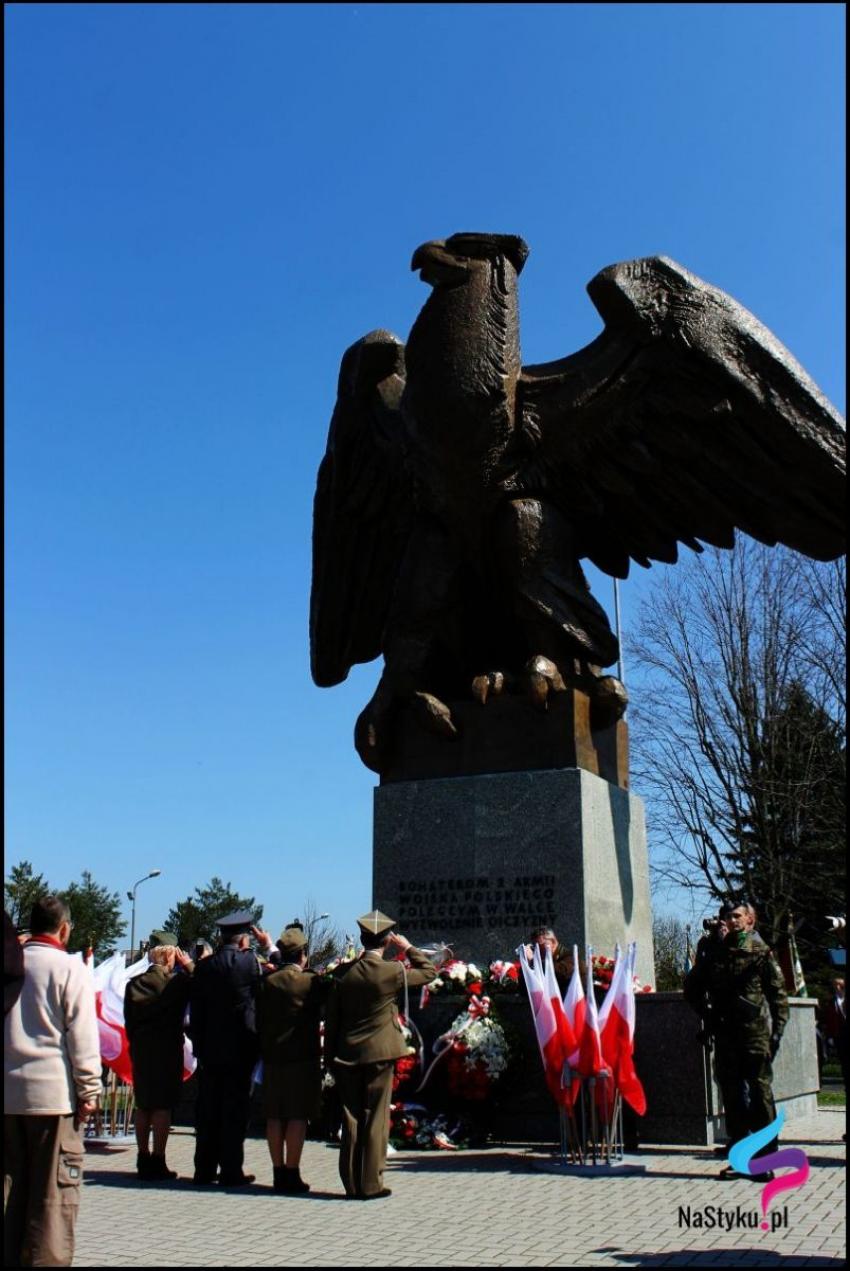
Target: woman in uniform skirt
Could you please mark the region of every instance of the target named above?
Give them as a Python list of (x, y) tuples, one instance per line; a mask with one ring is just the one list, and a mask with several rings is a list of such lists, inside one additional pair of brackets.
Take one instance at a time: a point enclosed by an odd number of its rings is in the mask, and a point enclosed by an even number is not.
[[(138, 1147), (137, 1173), (140, 1179), (156, 1181), (177, 1178), (176, 1172), (167, 1169), (165, 1155), (173, 1108), (179, 1102), (183, 1079), (184, 1019), (191, 983), (192, 961), (176, 944), (176, 937), (166, 932), (154, 932), (148, 954), (151, 965), (148, 970), (130, 980), (126, 986), (124, 1003), (125, 1025), (130, 1047), (136, 1108), (136, 1135)], [(153, 1150), (148, 1142), (152, 1131)]]

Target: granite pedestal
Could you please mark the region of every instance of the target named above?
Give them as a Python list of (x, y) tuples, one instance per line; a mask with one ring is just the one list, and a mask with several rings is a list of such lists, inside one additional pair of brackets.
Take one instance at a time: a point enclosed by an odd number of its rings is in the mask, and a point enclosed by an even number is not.
[[(643, 1117), (629, 1116), (626, 1121), (627, 1151), (639, 1145), (672, 1144), (711, 1146), (725, 1140), (722, 1097), (714, 1076), (713, 1057), (698, 1040), (699, 1020), (680, 991), (636, 995), (635, 1067), (644, 1087), (648, 1109)], [(521, 992), (493, 997), (493, 1015), (509, 1031), (510, 1041), (516, 1053), (510, 1082), (499, 1089), (487, 1128), (498, 1141), (558, 1142), (558, 1115), (545, 1083), (527, 997)], [(783, 1110), (788, 1123), (817, 1113), (818, 1068), (815, 1040), (815, 1000), (791, 998), (788, 1024), (774, 1066), (773, 1089), (777, 1107)], [(435, 995), (423, 1010), (413, 998), (410, 1012), (423, 1037), (429, 1059), (433, 1042), (467, 1006), (465, 995)]]
[(418, 945), (445, 940), (459, 957), (480, 962), (509, 957), (536, 925), (551, 925), (564, 944), (592, 945), (597, 952), (611, 955), (616, 942), (638, 941), (637, 975), (646, 983), (654, 981), (651, 912), (646, 839), (642, 801), (627, 791), (583, 769), (569, 768), (393, 782), (374, 790), (373, 905), (397, 919), (399, 929)]

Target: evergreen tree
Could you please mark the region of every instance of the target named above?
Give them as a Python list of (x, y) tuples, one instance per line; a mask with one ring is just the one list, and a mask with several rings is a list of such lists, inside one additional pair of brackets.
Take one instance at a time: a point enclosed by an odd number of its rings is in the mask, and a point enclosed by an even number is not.
[(49, 884), (42, 874), (34, 875), (31, 863), (25, 860), (11, 868), (9, 877), (4, 881), (4, 907), (17, 928), (28, 928), (32, 905), (39, 896), (49, 893), (50, 889)]
[(125, 933), (127, 924), (120, 916), (121, 902), (118, 892), (110, 893), (107, 888), (96, 884), (89, 871), (83, 871), (80, 883), (72, 882), (66, 889), (57, 893), (69, 906), (73, 926), (68, 946), (69, 952), (84, 951), (91, 946), (98, 962), (113, 953)]
[(216, 920), (232, 911), (250, 910), (254, 924), (259, 926), (263, 911), (263, 905), (257, 905), (254, 898), (242, 897), (232, 890), (230, 883), (224, 883), (215, 875), (206, 886), (196, 888), (194, 895), (179, 902), (169, 911), (164, 922), (164, 928), (175, 933), (181, 946), (188, 949), (199, 939), (212, 941), (217, 934)]
[[(740, 847), (729, 853), (734, 883), (761, 909), (761, 931), (774, 947), (787, 937), (790, 922), (801, 923), (804, 934), (816, 930), (824, 914), (832, 911), (846, 893), (846, 864), (844, 838), (846, 815), (846, 751), (840, 726), (817, 704), (802, 683), (795, 681), (787, 686), (778, 710), (754, 754), (748, 811), (743, 820)], [(799, 952), (804, 963), (813, 951), (810, 935), (801, 935)]]

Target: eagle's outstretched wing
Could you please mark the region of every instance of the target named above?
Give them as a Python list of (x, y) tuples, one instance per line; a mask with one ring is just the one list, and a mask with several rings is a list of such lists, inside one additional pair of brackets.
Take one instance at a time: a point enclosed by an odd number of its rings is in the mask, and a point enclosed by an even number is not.
[(663, 256), (610, 266), (593, 279), (587, 289), (606, 325), (601, 335), (586, 348), (559, 362), (523, 367), (520, 388), (523, 433), (529, 452), (518, 470), (517, 488), (556, 501), (575, 525), (577, 552), (610, 574), (625, 578), (631, 558), (642, 564), (676, 561), (678, 541), (701, 551), (700, 541), (726, 547), (733, 545), (735, 527), (770, 545), (780, 542), (818, 559), (831, 559), (844, 552), (845, 432), (841, 417), (780, 342), (740, 304)]
[(313, 569), (310, 615), (311, 670), (317, 686), (330, 686), (343, 681), (354, 663), (368, 662), (380, 654), (385, 623), (398, 569), (409, 535), (412, 511), (411, 484), (405, 470), (399, 404), (404, 385), (404, 345), (390, 332), (378, 330), (367, 335), (346, 351), (341, 362), (337, 400), (330, 426), (327, 448), (319, 472), (314, 504)]

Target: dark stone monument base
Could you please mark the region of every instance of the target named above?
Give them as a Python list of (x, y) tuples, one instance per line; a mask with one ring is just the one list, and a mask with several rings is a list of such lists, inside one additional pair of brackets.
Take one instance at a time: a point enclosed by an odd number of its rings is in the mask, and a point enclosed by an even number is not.
[(376, 788), (374, 809), (373, 904), (396, 919), (400, 930), (416, 944), (446, 941), (458, 957), (480, 963), (511, 956), (536, 925), (551, 925), (564, 944), (592, 945), (597, 952), (611, 956), (616, 942), (638, 941), (637, 975), (648, 984), (654, 979), (648, 863), (642, 801), (626, 791), (582, 769), (572, 768), (390, 783)]
[[(668, 1144), (711, 1146), (725, 1139), (721, 1094), (713, 1077), (713, 1064), (697, 1037), (699, 1021), (680, 993), (638, 994), (636, 1001), (635, 1066), (646, 1092), (647, 1112), (643, 1117), (625, 1115), (626, 1152), (634, 1151), (641, 1145)], [(494, 1016), (506, 1029), (513, 1045), (517, 1048), (520, 1071), (512, 1085), (502, 1093), (498, 1091), (487, 1129), (500, 1143), (559, 1143), (559, 1116), (545, 1084), (529, 1006), (524, 992), (493, 997)], [(811, 999), (791, 999), (790, 1019), (774, 1066), (773, 1088), (778, 1107), (783, 1109), (788, 1122), (817, 1112), (818, 1073), (815, 1040), (815, 1002)], [(429, 1055), (432, 1043), (466, 1007), (465, 995), (435, 995), (422, 1011), (412, 1001), (411, 1014), (423, 1036)]]

